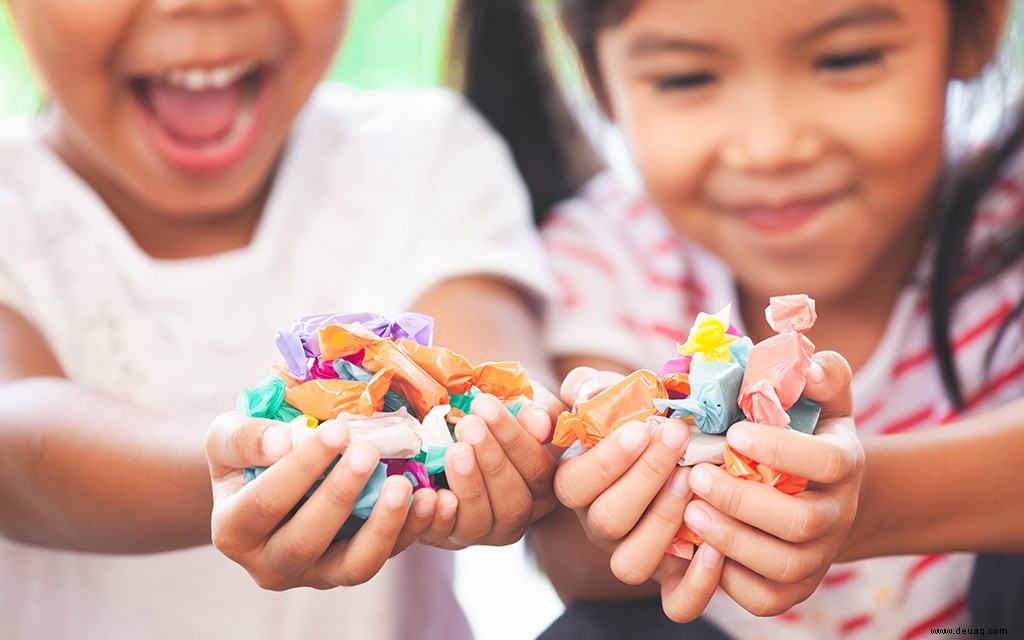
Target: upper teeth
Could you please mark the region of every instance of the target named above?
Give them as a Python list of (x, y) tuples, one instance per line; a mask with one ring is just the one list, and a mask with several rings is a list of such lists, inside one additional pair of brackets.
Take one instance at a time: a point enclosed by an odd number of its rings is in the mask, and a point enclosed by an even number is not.
[(165, 77), (166, 82), (170, 85), (184, 88), (191, 91), (198, 91), (224, 88), (235, 82), (255, 68), (255, 63), (251, 61), (245, 61), (232, 64), (209, 68), (197, 68), (177, 69), (169, 71)]

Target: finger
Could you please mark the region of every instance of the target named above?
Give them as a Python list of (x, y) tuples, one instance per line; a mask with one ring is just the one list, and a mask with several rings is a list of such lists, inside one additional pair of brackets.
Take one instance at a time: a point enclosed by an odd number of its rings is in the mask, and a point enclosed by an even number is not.
[(438, 500), (437, 492), (429, 488), (422, 488), (413, 492), (412, 505), (394, 548), (392, 552), (392, 556), (396, 555), (418, 540), (428, 529), (432, 521), (437, 508)]
[(725, 562), (722, 554), (706, 541), (697, 550), (692, 560), (688, 562), (677, 558), (666, 558), (664, 562), (667, 566), (660, 578), (663, 608), (667, 616), (672, 620), (679, 623), (689, 622), (697, 618), (706, 607), (720, 582)]
[(373, 447), (363, 444), (355, 444), (346, 450), (339, 461), (301, 507), (268, 539), (265, 552), (276, 569), (284, 573), (300, 574), (314, 564), (325, 552), (342, 526), (351, 514), (360, 494), (378, 465), (379, 455)]
[(396, 475), (387, 478), (381, 487), (380, 495), (368, 519), (346, 545), (338, 545), (332, 548), (324, 558), (325, 562), (319, 572), (321, 581), (336, 585), (351, 586), (366, 582), (376, 574), (390, 556), (406, 519), (412, 490), (411, 484), (405, 476)]
[(852, 392), (851, 388), (852, 370), (844, 357), (833, 351), (822, 351), (814, 354), (803, 395), (821, 405), (823, 418), (850, 416), (852, 412)]
[(288, 424), (276, 421), (258, 418), (251, 418), (238, 410), (221, 414), (215, 418), (207, 432), (205, 443), (212, 476), (216, 480), (228, 473), (247, 467), (268, 466), (277, 461), (291, 449), (291, 439)]
[(300, 501), (309, 489), (326, 471), (331, 462), (335, 460), (349, 439), (348, 429), (342, 424), (334, 421), (327, 421), (315, 430), (314, 436), (308, 438), (295, 449), (267, 469), (257, 478), (243, 487), (225, 507), (228, 521), (235, 523), (239, 535), (249, 538), (256, 537), (262, 538), (282, 521)]
[(608, 540), (615, 540), (624, 536), (633, 528), (676, 467), (690, 437), (688, 426), (678, 420), (665, 420), (655, 431), (649, 445), (633, 465), (610, 487), (593, 501), (587, 515), (587, 527), (598, 536)]
[[(532, 495), (550, 494), (555, 462), (540, 443), (525, 430), (520, 422), (497, 399), (490, 395), (482, 395), (474, 400), (471, 410), (474, 415), (483, 419), (485, 426), (513, 467), (518, 476), (528, 485)], [(531, 415), (539, 419), (547, 416), (546, 412), (531, 403), (526, 403), (519, 410), (519, 416)], [(471, 443), (477, 451), (478, 460), (483, 469), (485, 465), (475, 444)]]
[(637, 422), (627, 424), (602, 440), (591, 449), (577, 456), (565, 459), (556, 470), (554, 486), (556, 495), (561, 503), (571, 509), (581, 508), (590, 504), (626, 472), (648, 445), (651, 435), (646, 425)]
[[(764, 484), (736, 478), (720, 468), (709, 464), (702, 464), (694, 467), (689, 478), (690, 486), (696, 495), (702, 498), (720, 512), (785, 541), (800, 543), (817, 539), (832, 529), (840, 516), (830, 500), (823, 500), (821, 491), (796, 495), (790, 495)], [(732, 557), (729, 550), (720, 541), (716, 547), (728, 556)]]
[(566, 409), (566, 405), (554, 394), (543, 385), (535, 384), (533, 386), (534, 395), (533, 402), (536, 408), (540, 409), (547, 414), (549, 420), (552, 424), (556, 421), (559, 414)]
[[(456, 426), (456, 434), (460, 442), (471, 445), (486, 491), (493, 520), (491, 531), (501, 537), (523, 531), (529, 523), (533, 505), (532, 496), (529, 488), (498, 442), (487, 428), (488, 424), (477, 415), (470, 415), (461, 419)], [(502, 407), (495, 407), (496, 413), (502, 417), (492, 419), (495, 426), (505, 417), (519, 433), (523, 442), (529, 439), (518, 426), (513, 417)], [(544, 455), (538, 443), (534, 443), (540, 455)], [(479, 410), (487, 414), (489, 407)]]
[(445, 471), (450, 490), (458, 499), (458, 510), (455, 526), (449, 538), (456, 544), (466, 546), (477, 543), (492, 529), (493, 517), (485, 482), (475, 458), (473, 447), (464, 442), (458, 442), (448, 448), (445, 457)]
[(756, 616), (772, 616), (779, 615), (808, 597), (814, 590), (818, 582), (817, 577), (795, 584), (779, 584), (767, 579), (737, 562), (725, 561), (720, 583), (723, 591), (745, 609)]
[(454, 529), (457, 517), (458, 499), (450, 490), (442, 489), (437, 492), (438, 498), (435, 513), (428, 527), (418, 539), (421, 543), (433, 546), (437, 546), (446, 541)]
[(684, 515), (684, 521), (691, 530), (726, 556), (774, 582), (789, 584), (801, 581), (821, 570), (822, 554), (815, 553), (816, 542), (800, 544), (786, 542), (728, 516), (700, 500), (696, 500), (687, 505)]
[(650, 507), (635, 527), (612, 554), (611, 567), (613, 574), (625, 584), (638, 585), (650, 579), (661, 562), (667, 549), (682, 525), (684, 508), (691, 496), (687, 478), (689, 470), (685, 468), (677, 468), (655, 498)]
[(814, 435), (809, 435), (790, 429), (782, 429), (775, 426), (744, 422), (734, 424), (726, 433), (727, 442), (731, 448), (769, 467), (820, 483), (831, 484), (843, 481), (863, 466), (863, 449), (855, 433), (852, 420), (848, 418), (835, 418), (820, 421)]
[(625, 376), (617, 373), (597, 370), (590, 367), (577, 367), (568, 373), (562, 383), (560, 391), (560, 395), (565, 405), (570, 406), (589, 399), (601, 391), (611, 386)]

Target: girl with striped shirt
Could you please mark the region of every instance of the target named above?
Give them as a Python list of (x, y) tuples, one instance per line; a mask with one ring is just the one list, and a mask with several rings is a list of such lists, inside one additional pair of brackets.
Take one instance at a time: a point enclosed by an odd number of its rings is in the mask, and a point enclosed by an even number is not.
[[(809, 335), (819, 348), (842, 352), (852, 367), (852, 416), (865, 453), (863, 484), (856, 469), (815, 484), (798, 496), (771, 495), (705, 464), (688, 472), (689, 490), (703, 499), (685, 505), (685, 522), (706, 540), (693, 563), (669, 572), (662, 545), (639, 543), (670, 537), (684, 515), (658, 522), (666, 488), (688, 474), (657, 453), (657, 435), (628, 447), (613, 437), (559, 467), (555, 491), (588, 499), (571, 501), (588, 536), (607, 550), (581, 552), (582, 530), (564, 517), (539, 528), (540, 558), (570, 610), (547, 634), (596, 637), (915, 638), (935, 627), (969, 627), (968, 587), (976, 551), (1022, 552), (1024, 488), (1016, 478), (1014, 455), (1024, 439), (1016, 407), (996, 408), (1024, 395), (1024, 332), (1019, 321), (1024, 289), (1024, 160), (1019, 126), (957, 172), (950, 167), (945, 134), (947, 85), (977, 76), (990, 60), (1002, 33), (1010, 3), (1003, 0), (780, 0), (773, 3), (658, 0), (561, 0), (562, 16), (601, 108), (620, 127), (640, 177), (641, 187), (601, 171), (546, 216), (543, 234), (562, 287), (561, 301), (550, 312), (548, 343), (564, 374), (579, 364), (618, 372), (658, 367), (683, 339), (696, 314), (732, 304), (734, 323), (756, 341), (772, 335), (761, 314), (769, 296), (803, 291), (817, 300), (819, 321)], [(825, 474), (832, 454), (856, 458), (857, 448), (841, 438), (829, 453), (820, 438), (748, 426), (754, 442), (730, 444), (775, 468), (797, 472), (813, 463)], [(588, 172), (587, 155), (555, 156), (539, 179), (528, 143), (481, 82), (472, 98), (507, 137), (534, 192), (549, 196)], [(616, 585), (615, 576), (637, 584), (654, 575), (667, 615), (682, 623), (704, 611), (698, 626), (678, 627), (645, 612), (626, 623), (613, 615), (638, 609), (586, 608), (585, 601), (657, 597), (656, 584)], [(505, 7), (504, 40), (517, 23), (508, 16), (528, 3), (489, 2)], [(486, 55), (466, 77), (486, 79)], [(500, 78), (507, 94), (522, 65)], [(573, 562), (558, 562), (557, 551), (572, 548)], [(541, 118), (535, 130), (565, 132)], [(516, 101), (520, 120), (534, 111)], [(478, 15), (479, 42), (487, 19)]]

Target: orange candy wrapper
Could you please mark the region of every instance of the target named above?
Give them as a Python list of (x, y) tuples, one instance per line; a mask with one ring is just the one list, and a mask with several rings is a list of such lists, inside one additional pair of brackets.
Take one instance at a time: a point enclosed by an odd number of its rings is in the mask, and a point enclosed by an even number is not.
[(646, 421), (649, 417), (662, 414), (652, 405), (655, 398), (668, 398), (667, 390), (656, 374), (647, 370), (638, 370), (590, 399), (579, 403), (573, 407), (572, 412), (563, 412), (558, 418), (552, 442), (555, 446), (568, 447), (578, 439), (584, 447), (592, 447), (614, 430), (631, 421)]
[(368, 382), (328, 379), (315, 379), (286, 388), (285, 393), (285, 400), (304, 414), (322, 421), (337, 418), (340, 413), (355, 413), (369, 417), (383, 408), (385, 394), (389, 389), (392, 379), (392, 371), (386, 370), (378, 373)]

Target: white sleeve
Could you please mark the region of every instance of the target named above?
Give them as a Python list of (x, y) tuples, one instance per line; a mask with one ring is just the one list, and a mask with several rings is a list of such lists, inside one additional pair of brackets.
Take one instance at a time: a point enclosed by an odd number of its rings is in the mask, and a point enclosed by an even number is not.
[(485, 275), (503, 279), (545, 302), (554, 296), (555, 286), (540, 243), (539, 233), (532, 220), (529, 198), (508, 150), (496, 133), (460, 98), (448, 93), (435, 93), (431, 98), (442, 103), (442, 116), (427, 142), (435, 147), (419, 157), (424, 166), (417, 168), (423, 180), (412, 193), (418, 199), (412, 206), (417, 212), (410, 264), (417, 265), (406, 281), (410, 300), (417, 298), (443, 281), (461, 276)]

